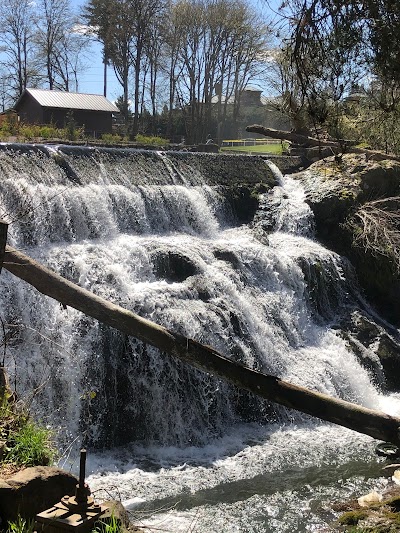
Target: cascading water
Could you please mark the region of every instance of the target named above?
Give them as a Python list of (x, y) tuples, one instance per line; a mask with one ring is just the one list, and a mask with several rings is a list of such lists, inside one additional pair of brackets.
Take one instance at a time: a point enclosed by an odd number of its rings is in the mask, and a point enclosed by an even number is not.
[[(263, 195), (253, 225), (239, 225), (220, 188), (208, 180), (194, 156), (126, 151), (100, 151), (65, 147), (25, 149), (9, 147), (0, 150), (0, 215), (10, 221), (9, 242), (76, 283), (151, 320), (210, 346), (246, 365), (295, 383), (371, 407), (396, 412), (399, 406), (396, 396), (383, 396), (380, 391), (380, 362), (370, 350), (377, 372), (374, 376), (360, 363), (338, 331), (340, 321), (359, 307), (361, 301), (348, 263), (313, 240), (313, 220), (299, 183), (279, 176), (280, 185)], [(374, 479), (378, 471), (370, 438), (311, 420), (306, 416), (273, 405), (189, 367), (132, 338), (127, 337), (41, 295), (3, 270), (0, 277), (3, 320), (8, 326), (6, 363), (19, 395), (33, 392), (32, 403), (39, 416), (57, 428), (61, 447), (72, 448), (75, 441), (96, 448), (119, 446), (90, 456), (91, 486), (99, 497), (120, 496), (142, 522), (169, 531), (315, 531), (332, 517), (324, 503), (385, 482)]]

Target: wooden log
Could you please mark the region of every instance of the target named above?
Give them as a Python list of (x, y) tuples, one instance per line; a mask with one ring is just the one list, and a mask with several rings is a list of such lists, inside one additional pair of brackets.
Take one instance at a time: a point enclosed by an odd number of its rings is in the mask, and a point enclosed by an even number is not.
[(260, 373), (231, 360), (211, 348), (196, 341), (174, 333), (161, 326), (139, 316), (92, 293), (67, 280), (24, 254), (7, 246), (4, 263), (4, 268), (33, 286), (40, 292), (55, 299), (64, 305), (72, 307), (126, 334), (131, 335), (164, 351), (197, 368), (226, 380), (238, 387), (248, 390), (262, 397), (327, 421), (335, 423), (384, 441), (400, 444), (399, 431), (400, 419), (375, 410), (367, 408), (286, 382), (277, 377)]
[(2, 272), (1, 271), (4, 259), (6, 243), (7, 239), (8, 225), (7, 223), (0, 219), (0, 273)]
[(307, 147), (323, 146), (337, 146), (338, 143), (331, 141), (326, 141), (326, 144), (322, 141), (316, 138), (297, 133), (294, 131), (288, 131), (278, 130), (271, 128), (267, 128), (261, 125), (254, 124), (246, 127), (246, 131), (270, 137), (275, 139), (286, 140), (293, 143)]
[(386, 154), (379, 151), (355, 147), (353, 146), (351, 141), (335, 142), (337, 141), (319, 139), (317, 138), (300, 134), (293, 131), (289, 132), (265, 127), (261, 125), (251, 125), (246, 127), (246, 131), (277, 139), (284, 140), (300, 145), (305, 148), (320, 147), (320, 148), (327, 147), (331, 148), (333, 154), (352, 153), (364, 154), (369, 159), (380, 161), (385, 160), (389, 160), (400, 161), (400, 157), (390, 154)]

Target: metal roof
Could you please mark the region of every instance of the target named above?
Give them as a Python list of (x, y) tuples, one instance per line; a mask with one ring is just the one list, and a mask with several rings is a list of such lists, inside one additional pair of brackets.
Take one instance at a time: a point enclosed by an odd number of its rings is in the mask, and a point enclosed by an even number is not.
[[(66, 92), (54, 90), (34, 89), (27, 89), (24, 91), (29, 94), (43, 107), (99, 111), (119, 113), (119, 109), (106, 98), (102, 95)], [(16, 107), (24, 94), (23, 94), (17, 104)]]

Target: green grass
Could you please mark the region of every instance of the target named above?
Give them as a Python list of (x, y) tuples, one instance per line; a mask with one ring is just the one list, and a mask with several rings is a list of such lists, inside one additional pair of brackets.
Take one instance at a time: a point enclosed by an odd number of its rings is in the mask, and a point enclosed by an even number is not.
[(26, 519), (19, 516), (15, 521), (9, 521), (8, 526), (7, 533), (33, 533), (35, 529), (35, 523), (34, 519)]
[(277, 143), (275, 144), (264, 144), (252, 146), (233, 146), (231, 147), (225, 146), (221, 148), (221, 151), (229, 151), (229, 152), (233, 151), (251, 153), (257, 154), (264, 153), (269, 153), (278, 155), (282, 155), (282, 145)]
[(31, 420), (27, 420), (22, 426), (17, 429), (10, 439), (8, 446), (9, 449), (5, 457), (5, 462), (10, 462), (25, 466), (46, 465), (51, 464), (54, 459), (54, 450), (51, 445), (49, 430), (38, 425)]
[(17, 467), (25, 466), (47, 465), (51, 464), (55, 459), (56, 451), (51, 439), (52, 435), (50, 430), (37, 423), (31, 419), (27, 410), (20, 404), (17, 405), (7, 382), (7, 376), (4, 368), (0, 366), (0, 371), (3, 374), (1, 382), (6, 384), (0, 387), (0, 441), (2, 441), (2, 448), (3, 456), (0, 462), (0, 470), (6, 468), (11, 465)]
[(110, 516), (96, 523), (94, 528), (91, 533), (121, 533), (122, 529), (121, 521), (116, 517), (112, 514)]
[(18, 516), (16, 520), (8, 523), (7, 533), (33, 533), (35, 530), (35, 520), (33, 519), (29, 520), (22, 517)]

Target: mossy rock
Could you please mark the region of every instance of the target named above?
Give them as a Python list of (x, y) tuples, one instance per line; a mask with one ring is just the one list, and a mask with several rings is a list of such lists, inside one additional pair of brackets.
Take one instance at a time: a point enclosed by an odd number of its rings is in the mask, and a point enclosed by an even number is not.
[(359, 521), (365, 519), (368, 515), (368, 511), (363, 509), (359, 510), (359, 509), (356, 510), (348, 511), (342, 514), (339, 518), (339, 523), (342, 525), (357, 525)]
[(348, 257), (355, 267), (359, 282), (368, 297), (382, 314), (393, 323), (400, 324), (400, 277), (391, 258), (374, 250), (370, 251), (359, 245), (355, 245), (358, 230), (356, 225), (348, 223), (355, 211), (367, 201), (400, 195), (400, 163), (389, 160), (377, 162), (368, 160), (362, 155), (349, 154), (343, 156), (341, 161), (330, 158), (314, 163), (307, 171), (297, 174), (296, 178), (303, 182), (306, 193), (306, 199), (314, 213), (317, 238), (330, 248), (339, 253)]

